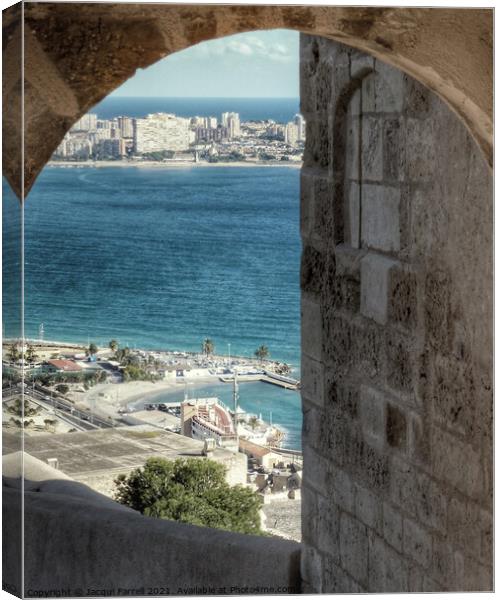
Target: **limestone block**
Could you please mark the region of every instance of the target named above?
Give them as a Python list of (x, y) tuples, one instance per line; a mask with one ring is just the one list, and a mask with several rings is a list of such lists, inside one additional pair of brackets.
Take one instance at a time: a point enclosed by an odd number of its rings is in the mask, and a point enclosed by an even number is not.
[(305, 240), (310, 237), (312, 228), (313, 195), (312, 191), (314, 181), (313, 176), (308, 173), (306, 169), (302, 169), (300, 177), (300, 221), (301, 237)]
[(386, 409), (386, 437), (387, 443), (390, 447), (397, 448), (405, 451), (407, 439), (407, 421), (405, 413), (396, 404), (388, 403)]
[(388, 317), (390, 269), (398, 265), (397, 261), (375, 253), (369, 252), (361, 261), (361, 314), (373, 320), (382, 325), (386, 325)]
[(447, 499), (439, 485), (425, 473), (397, 457), (393, 457), (390, 466), (390, 477), (389, 494), (392, 502), (397, 506), (404, 507), (406, 513), (410, 514), (414, 519), (429, 529), (442, 533), (446, 532), (447, 506)]
[(376, 535), (370, 536), (369, 553), (369, 589), (379, 592), (398, 592), (400, 593), (408, 591), (408, 577), (409, 569), (407, 561), (386, 544), (383, 539)]
[(404, 179), (404, 172), (403, 165), (405, 156), (404, 129), (400, 118), (392, 118), (384, 120), (383, 129), (383, 175), (384, 181), (400, 181)]
[(358, 249), (360, 246), (360, 225), (361, 203), (361, 189), (359, 183), (352, 182), (349, 187), (348, 204), (348, 212), (345, 227), (347, 224), (348, 242), (352, 248)]
[(352, 94), (352, 95), (347, 108), (347, 117), (358, 117), (362, 112), (362, 101), (361, 86), (358, 86)]
[(349, 276), (355, 279), (359, 280), (360, 276), (360, 261), (367, 251), (363, 250), (356, 250), (345, 243), (343, 244), (338, 244), (335, 249), (336, 265), (336, 271), (339, 276)]
[(384, 448), (385, 436), (385, 409), (386, 401), (383, 393), (373, 388), (363, 385), (360, 388), (359, 409), (359, 413), (362, 430), (366, 440), (373, 446), (381, 450)]
[(405, 555), (415, 561), (425, 569), (429, 568), (432, 558), (432, 536), (426, 530), (410, 519), (404, 519), (403, 526), (403, 551)]
[(330, 594), (357, 594), (365, 592), (365, 589), (361, 586), (340, 567), (338, 563), (326, 556), (324, 563), (324, 577), (325, 583), (324, 592)]
[(301, 361), (301, 393), (303, 397), (312, 403), (320, 407), (324, 407), (324, 369), (323, 364), (304, 355)]
[(345, 511), (354, 513), (355, 497), (354, 485), (350, 474), (333, 465), (332, 466), (330, 481), (331, 487), (330, 494), (335, 504)]
[(390, 281), (390, 308), (389, 315), (391, 320), (400, 324), (409, 329), (413, 329), (417, 323), (417, 277), (413, 272), (402, 269), (392, 269)]
[(481, 498), (483, 494), (484, 483), (483, 468), (480, 453), (470, 444), (465, 443), (455, 436), (437, 428), (433, 428), (431, 441), (432, 453), (432, 467), (434, 476), (438, 479), (446, 482), (455, 487), (470, 498)]
[(416, 359), (410, 345), (411, 341), (407, 336), (394, 331), (386, 330), (385, 343), (386, 367), (386, 380), (388, 385), (398, 392), (407, 392), (413, 401), (414, 370), (416, 369)]
[(371, 73), (362, 79), (361, 95), (362, 100), (361, 105), (363, 114), (376, 112), (375, 84), (376, 73)]
[[(360, 169), (360, 122), (359, 117), (353, 117), (353, 118), (346, 120), (345, 154), (345, 173), (347, 178), (353, 181), (360, 181), (361, 176)], [(336, 144), (335, 135), (333, 141), (334, 149)]]
[(314, 217), (313, 230), (314, 234), (323, 242), (327, 242), (332, 236), (334, 229), (334, 186), (333, 181), (326, 176), (317, 176), (314, 178), (313, 195), (313, 213)]
[(367, 581), (368, 573), (368, 537), (366, 527), (360, 522), (345, 513), (341, 513), (340, 522), (340, 547), (341, 565), (344, 570), (362, 584)]
[(399, 552), (402, 552), (403, 538), (403, 519), (400, 513), (385, 501), (382, 506), (383, 520), (383, 537), (387, 543), (388, 543)]
[(435, 359), (430, 391), (432, 415), (435, 421), (444, 425), (451, 430), (470, 439), (477, 427), (476, 418), (477, 395), (475, 392), (474, 379), (472, 366), (465, 360), (459, 356), (445, 357), (438, 355)]
[(366, 488), (359, 485), (355, 485), (355, 515), (360, 521), (372, 529), (380, 533), (382, 530), (382, 518), (381, 501), (379, 497)]
[(482, 537), (484, 524), (488, 529), (488, 524), (484, 521), (481, 518), (479, 505), (475, 502), (467, 501), (455, 497), (450, 499), (448, 507), (448, 523), (450, 538), (454, 543), (464, 548), (465, 552), (470, 554), (478, 558), (482, 558)]
[(320, 362), (322, 361), (322, 335), (323, 337), (321, 312), (319, 303), (314, 302), (308, 299), (303, 296), (301, 303), (301, 338), (302, 356), (306, 355)]
[(403, 108), (405, 97), (406, 87), (404, 74), (399, 70), (379, 61), (376, 61), (376, 69), (374, 77), (375, 83), (375, 112), (389, 113), (400, 112)]
[(301, 564), (300, 568), (301, 572), (301, 576), (303, 580), (311, 585), (316, 593), (322, 593), (322, 583), (323, 571), (322, 558), (318, 551), (314, 547), (303, 544), (301, 552)]
[(406, 137), (406, 157), (407, 173), (409, 181), (418, 181), (421, 183), (431, 180), (435, 175), (434, 164), (436, 160), (436, 136), (433, 130), (435, 125), (432, 119), (427, 119), (423, 120), (407, 118)]
[(382, 122), (379, 118), (364, 115), (362, 119), (362, 136), (361, 163), (362, 177), (363, 181), (381, 181), (383, 178), (383, 147)]
[(424, 419), (418, 415), (412, 414), (409, 419), (408, 434), (408, 449), (411, 460), (419, 464), (428, 465), (430, 458), (430, 436), (428, 418), (424, 423)]
[(361, 213), (362, 217), (361, 232), (362, 242), (372, 248), (389, 252), (397, 252), (400, 248), (400, 217), (399, 213), (400, 203), (400, 192), (399, 188), (365, 184), (362, 187), (362, 208)]
[(329, 500), (319, 497), (318, 500), (318, 535), (317, 542), (318, 548), (321, 552), (326, 554), (336, 562), (340, 563), (339, 531), (340, 519), (340, 510)]
[(321, 252), (311, 245), (305, 245), (303, 249), (301, 260), (300, 281), (302, 291), (312, 294), (319, 294), (322, 288), (325, 271), (325, 265), (326, 261), (325, 254)]
[(327, 480), (329, 468), (329, 462), (316, 452), (315, 452), (307, 440), (304, 440), (303, 449), (304, 468), (303, 473), (303, 479), (309, 487), (325, 497), (330, 493), (327, 485)]

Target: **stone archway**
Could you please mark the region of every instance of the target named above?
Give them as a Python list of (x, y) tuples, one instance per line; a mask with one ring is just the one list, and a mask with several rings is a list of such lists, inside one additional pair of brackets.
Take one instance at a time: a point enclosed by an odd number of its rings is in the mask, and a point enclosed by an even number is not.
[(21, 124), (20, 99), (21, 10), (24, 18), (25, 80), (25, 155), (24, 192), (28, 192), (36, 177), (70, 126), (93, 106), (141, 68), (147, 67), (161, 58), (199, 42), (241, 32), (261, 29), (288, 28), (338, 41), (363, 51), (407, 73), (440, 95), (466, 124), (490, 165), (492, 161), (492, 10), (475, 10), (277, 6), (157, 5), (70, 3), (41, 3), (18, 5), (4, 11), (4, 126), (4, 173), (17, 194), (21, 196), (21, 182), (19, 145)]
[[(307, 121), (307, 145), (302, 178), (302, 347), (305, 475), (303, 523), (302, 575), (305, 592), (491, 590), (492, 512), (492, 342), (491, 171), (491, 13), (487, 11), (331, 8), (327, 7), (70, 5), (34, 4), (26, 6), (26, 170), (23, 189), (26, 193), (70, 125), (139, 68), (196, 42), (248, 30), (281, 27), (301, 30), (302, 111)], [(19, 82), (11, 72), (6, 79), (6, 176), (21, 197), (23, 188), (15, 142), (18, 138)], [(14, 11), (8, 17), (6, 57), (14, 55), (19, 38)], [(351, 155), (363, 162), (361, 170), (348, 170)]]

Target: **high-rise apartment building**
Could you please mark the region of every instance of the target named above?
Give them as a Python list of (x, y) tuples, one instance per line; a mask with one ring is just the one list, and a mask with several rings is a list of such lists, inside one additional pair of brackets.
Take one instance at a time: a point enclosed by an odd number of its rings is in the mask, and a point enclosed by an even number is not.
[(299, 128), (294, 122), (290, 122), (285, 126), (284, 139), (285, 143), (292, 146), (296, 145), (296, 144), (299, 139)]
[(194, 136), (190, 129), (190, 120), (176, 116), (172, 114), (160, 113), (151, 114), (144, 118), (134, 120), (134, 152), (140, 154), (165, 150), (180, 151), (187, 150)]
[(293, 121), (297, 127), (298, 129), (298, 141), (304, 141), (305, 139), (305, 120), (301, 114), (296, 114)]
[(241, 133), (241, 129), (240, 118), (238, 113), (230, 112), (226, 112), (221, 114), (221, 122), (222, 126), (227, 128), (230, 138), (235, 138), (240, 137)]
[(97, 115), (93, 113), (87, 113), (80, 118), (71, 128), (71, 131), (91, 131), (97, 129)]

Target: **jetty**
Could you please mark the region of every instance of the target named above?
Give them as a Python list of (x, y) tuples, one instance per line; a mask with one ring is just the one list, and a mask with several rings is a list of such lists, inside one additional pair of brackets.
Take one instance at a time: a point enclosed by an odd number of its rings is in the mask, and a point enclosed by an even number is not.
[[(277, 374), (271, 371), (263, 371), (265, 372), (254, 374), (238, 374), (238, 381), (242, 382), (259, 381), (278, 386), (285, 389), (294, 390), (298, 390), (300, 387), (300, 381), (293, 378)], [(234, 376), (229, 376), (225, 375), (218, 378), (223, 383), (234, 383)]]

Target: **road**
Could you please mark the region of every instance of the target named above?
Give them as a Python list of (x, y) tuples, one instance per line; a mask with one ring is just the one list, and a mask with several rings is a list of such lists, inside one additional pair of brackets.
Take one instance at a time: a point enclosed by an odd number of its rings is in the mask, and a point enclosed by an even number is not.
[[(65, 420), (83, 430), (92, 430), (100, 428), (109, 428), (120, 424), (114, 420), (103, 419), (94, 414), (90, 411), (75, 408), (71, 403), (60, 398), (54, 398), (46, 392), (32, 387), (26, 387), (24, 393), (29, 398), (33, 401), (41, 404), (44, 408), (51, 407), (58, 411)], [(8, 388), (3, 390), (3, 401), (8, 400), (11, 396), (22, 393), (19, 385), (17, 388)]]

